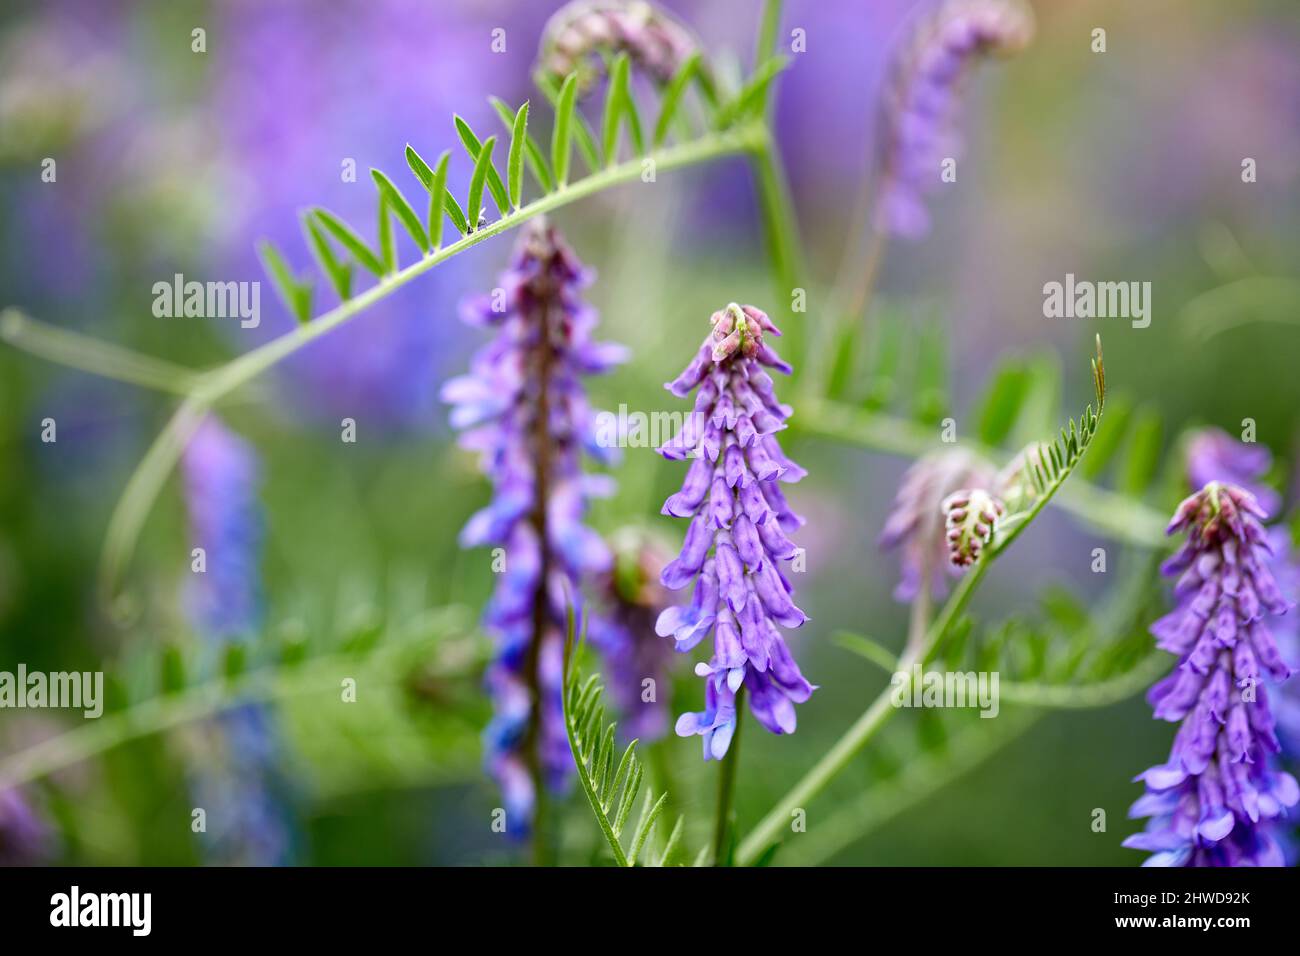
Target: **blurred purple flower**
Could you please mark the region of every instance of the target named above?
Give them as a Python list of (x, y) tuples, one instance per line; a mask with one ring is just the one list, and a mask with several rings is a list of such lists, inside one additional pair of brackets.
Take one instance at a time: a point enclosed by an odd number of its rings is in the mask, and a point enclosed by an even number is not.
[[(223, 231), (214, 237), (226, 270), (261, 277), (253, 242), (263, 236), (273, 241), (299, 270), (311, 264), (298, 218), (302, 208), (321, 205), (351, 221), (366, 238), (374, 236), (377, 199), (369, 167), (384, 169), (419, 210), (425, 191), (404, 168), (403, 149), (408, 140), (427, 157), (453, 146), (449, 186), (459, 189), (468, 181), (469, 163), (457, 143), (451, 116), (459, 112), (480, 131), (498, 132), (499, 121), (486, 102), (489, 92), (516, 103), (526, 97), (528, 55), (494, 55), (489, 31), (468, 4), (431, 4), (417, 0), (348, 0), (324, 5), (306, 0), (287, 0), (270, 6), (250, 0), (235, 0), (219, 8), (221, 43), (213, 45), (212, 114), (221, 131), (221, 152), (229, 177)], [(335, 422), (342, 416), (375, 423), (386, 432), (432, 421), (440, 362), (454, 363), (461, 336), (445, 305), (467, 279), (462, 259), (443, 264), (347, 325), (316, 341), (284, 364), (286, 401), (299, 412), (317, 420)], [(296, 323), (268, 294), (261, 336), (287, 331)], [(543, 12), (528, 7), (510, 17), (510, 41), (534, 34)], [(314, 313), (338, 301), (327, 282), (318, 276)], [(401, 228), (396, 229), (399, 252), (409, 262), (420, 253)], [(364, 285), (371, 277), (358, 270), (353, 281)]]
[(663, 10), (645, 0), (571, 0), (552, 15), (543, 31), (536, 74), (540, 81), (558, 86), (570, 73), (577, 71), (579, 94), (588, 92), (603, 72), (605, 59), (627, 52), (633, 67), (647, 74), (652, 81), (660, 85), (667, 84), (690, 55), (698, 50), (698, 42), (688, 29)]
[[(667, 595), (658, 578), (669, 557), (657, 540), (641, 532), (630, 529), (613, 537), (614, 569), (602, 583), (600, 604), (588, 617), (588, 635), (591, 642), (603, 655), (611, 697), (624, 716), (619, 729), (626, 737), (647, 741), (661, 738), (667, 730), (666, 690), (673, 649), (655, 634), (655, 620), (667, 603)], [(652, 680), (655, 693), (650, 701), (645, 700), (643, 681)]]
[(1180, 662), (1174, 672), (1157, 683), (1147, 695), (1157, 719), (1182, 722), (1168, 761), (1139, 775), (1147, 791), (1131, 808), (1130, 817), (1151, 817), (1144, 832), (1128, 837), (1123, 845), (1153, 853), (1144, 866), (1283, 866), (1283, 854), (1276, 835), (1279, 820), (1300, 797), (1295, 778), (1273, 766), (1279, 747), (1262, 677), (1281, 683), (1291, 675), (1263, 618), (1285, 614), (1291, 608), (1274, 579), (1266, 533), (1259, 521), (1268, 517), (1248, 491), (1214, 481), (1179, 504), (1168, 531), (1187, 531), (1187, 543), (1161, 570), (1178, 579), (1173, 592), (1178, 606), (1151, 627), (1159, 648), (1178, 655)]
[(965, 450), (954, 449), (925, 456), (912, 465), (905, 474), (879, 541), (883, 549), (900, 549), (901, 579), (893, 594), (899, 602), (911, 602), (926, 586), (930, 596), (942, 596), (946, 591), (946, 576), (958, 576), (962, 570), (950, 562), (943, 501), (961, 489), (989, 488), (995, 476), (993, 467)]
[(192, 576), (187, 595), (188, 610), (198, 632), (211, 641), (221, 643), (249, 638), (262, 621), (260, 565), (263, 516), (257, 498), (258, 464), (254, 450), (211, 415), (200, 423), (186, 448), (181, 462), (193, 547), (204, 549), (205, 572)]
[(808, 618), (791, 600), (792, 586), (776, 562), (791, 559), (798, 550), (786, 536), (804, 523), (787, 504), (778, 482), (797, 482), (806, 472), (783, 454), (775, 436), (792, 412), (776, 398), (773, 381), (763, 365), (788, 373), (791, 368), (763, 341), (764, 333), (781, 335), (764, 312), (733, 303), (712, 316), (713, 330), (682, 374), (665, 387), (682, 399), (698, 388), (694, 409), (679, 434), (658, 449), (668, 460), (692, 459), (681, 490), (667, 499), (661, 513), (691, 519), (680, 555), (664, 568), (660, 581), (672, 591), (695, 583), (691, 605), (667, 608), (657, 620), (657, 634), (673, 637), (677, 651), (688, 652), (712, 633), (714, 637), (712, 660), (697, 665), (696, 674), (707, 678), (705, 711), (680, 715), (675, 728), (678, 736), (702, 735), (705, 760), (723, 758), (736, 728), (736, 694), (747, 687), (751, 712), (765, 728), (778, 735), (796, 730), (795, 704), (805, 702), (815, 688), (802, 675), (777, 627), (800, 627)]
[(1035, 28), (1031, 10), (1018, 0), (949, 0), (917, 26), (906, 46), (896, 55), (893, 80), (884, 95), (884, 132), (876, 229), (908, 239), (919, 239), (928, 233), (930, 221), (922, 196), (940, 184), (941, 164), (945, 158), (959, 158), (962, 144), (956, 128), (961, 83), (980, 57), (1014, 55), (1028, 44)]
[(18, 788), (0, 789), (0, 867), (27, 866), (40, 864), (48, 861), (53, 849), (53, 836), (49, 827)]
[(509, 270), (501, 277), (496, 295), (467, 302), (462, 312), (469, 324), (496, 329), (496, 336), (473, 357), (470, 374), (447, 381), (442, 390), (463, 447), (481, 454), (481, 467), (493, 485), (493, 502), (471, 517), (460, 535), (461, 546), (504, 545), (507, 562), (484, 617), (496, 643), (496, 657), (486, 677), (496, 713), (485, 734), (486, 763), (504, 790), (510, 833), (522, 834), (534, 815), (536, 779), (543, 778), (554, 788), (566, 782), (573, 766), (562, 718), (562, 660), (569, 601), (577, 601), (583, 578), (608, 571), (611, 557), (601, 537), (581, 523), (589, 497), (609, 490), (609, 480), (583, 474), (581, 452), (607, 462), (615, 451), (596, 442), (595, 416), (587, 403), (582, 377), (605, 372), (624, 358), (622, 347), (592, 341), (597, 314), (580, 296), (592, 278), (552, 226), (539, 217), (524, 226)]
[(1213, 481), (1236, 485), (1250, 492), (1264, 511), (1274, 515), (1281, 506), (1281, 496), (1259, 480), (1272, 468), (1272, 455), (1266, 445), (1240, 442), (1219, 428), (1204, 428), (1195, 433), (1188, 446), (1187, 459), (1187, 473), (1191, 487), (1200, 488)]
[[(250, 640), (263, 621), (260, 568), (263, 518), (257, 498), (258, 464), (254, 450), (211, 415), (201, 422), (186, 448), (181, 462), (193, 544), (204, 549), (204, 572), (193, 574), (187, 596), (188, 611), (196, 631), (218, 652), (230, 643)], [(283, 757), (266, 707), (245, 704), (224, 713), (199, 733), (208, 736), (203, 754), (192, 764), (192, 788), (197, 802), (206, 810), (207, 824), (203, 839), (209, 859), (220, 864), (281, 865), (290, 862), (294, 826), (288, 807), (285, 780), (278, 768)]]

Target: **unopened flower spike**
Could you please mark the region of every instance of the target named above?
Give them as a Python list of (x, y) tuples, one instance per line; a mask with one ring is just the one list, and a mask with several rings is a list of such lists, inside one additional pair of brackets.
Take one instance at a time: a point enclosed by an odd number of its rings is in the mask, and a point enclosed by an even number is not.
[(941, 596), (946, 590), (946, 579), (959, 573), (962, 566), (951, 560), (945, 501), (962, 489), (994, 487), (996, 483), (994, 467), (976, 455), (961, 449), (951, 449), (927, 455), (919, 460), (906, 472), (879, 540), (881, 548), (900, 550), (901, 578), (893, 597), (902, 602), (911, 602), (924, 590), (931, 596)]
[(706, 679), (704, 712), (682, 714), (675, 728), (679, 736), (702, 735), (705, 759), (722, 759), (736, 729), (736, 700), (743, 687), (756, 720), (773, 733), (793, 733), (796, 727), (795, 704), (805, 702), (815, 688), (802, 676), (779, 629), (801, 626), (808, 618), (792, 601), (793, 586), (780, 566), (798, 551), (788, 536), (804, 523), (790, 508), (780, 486), (803, 478), (805, 471), (785, 456), (775, 437), (793, 411), (778, 401), (769, 368), (791, 371), (765, 340), (781, 334), (765, 313), (754, 307), (732, 303), (711, 317), (712, 330), (684, 372), (666, 387), (680, 398), (696, 392), (695, 406), (679, 433), (658, 450), (670, 460), (692, 459), (682, 488), (665, 502), (663, 514), (691, 519), (680, 554), (664, 568), (660, 580), (671, 591), (694, 585), (690, 604), (667, 608), (657, 620), (657, 633), (673, 638), (677, 651), (688, 652), (712, 635), (712, 656), (695, 671)]
[(905, 238), (919, 239), (929, 232), (930, 218), (922, 197), (941, 183), (942, 162), (959, 157), (962, 145), (956, 127), (961, 83), (979, 58), (1012, 55), (1023, 49), (1035, 33), (1032, 10), (1020, 0), (948, 0), (918, 26), (895, 62), (893, 79), (885, 94), (880, 188), (876, 229)]
[(993, 539), (999, 520), (1006, 512), (1003, 502), (982, 489), (963, 489), (947, 497), (942, 504), (941, 509), (945, 516), (946, 537), (950, 562), (955, 567), (966, 568), (974, 564)]
[(622, 347), (592, 341), (597, 315), (580, 295), (592, 277), (545, 218), (525, 224), (509, 268), (499, 281), (505, 300), (483, 297), (466, 303), (461, 314), (470, 324), (496, 329), (496, 336), (472, 358), (470, 374), (446, 382), (442, 398), (452, 405), (451, 422), (461, 431), (460, 446), (479, 453), (482, 468), (494, 487), (492, 503), (471, 517), (459, 537), (463, 547), (492, 545), (504, 549), (505, 562), (483, 620), (495, 643), (495, 658), (485, 677), (496, 713), (485, 733), (486, 764), (504, 791), (508, 832), (518, 836), (527, 832), (534, 814), (539, 780), (559, 789), (573, 769), (562, 713), (563, 657), (569, 601), (578, 599), (584, 579), (609, 572), (612, 558), (602, 539), (582, 522), (588, 499), (611, 492), (610, 478), (583, 473), (582, 452), (608, 463), (618, 449), (598, 441), (595, 416), (588, 404), (582, 378), (606, 371), (626, 357)]
[(1275, 766), (1279, 746), (1264, 680), (1283, 682), (1293, 673), (1281, 657), (1267, 621), (1292, 609), (1272, 574), (1267, 533), (1260, 523), (1268, 516), (1250, 493), (1234, 485), (1211, 482), (1178, 505), (1168, 533), (1186, 532), (1187, 542), (1161, 569), (1177, 580), (1173, 590), (1176, 607), (1150, 627), (1159, 648), (1178, 655), (1178, 667), (1146, 695), (1157, 719), (1181, 723), (1168, 760), (1138, 775), (1147, 792), (1132, 805), (1130, 817), (1150, 817), (1145, 831), (1127, 838), (1123, 845), (1153, 853), (1144, 866), (1280, 866), (1285, 863), (1279, 840), (1283, 818), (1300, 797), (1295, 778)]
[(560, 8), (548, 21), (543, 31), (536, 74), (541, 85), (556, 85), (577, 70), (578, 96), (589, 93), (603, 74), (605, 59), (626, 52), (633, 64), (659, 86), (667, 84), (689, 57), (700, 48), (692, 32), (667, 12), (644, 0), (575, 0)]

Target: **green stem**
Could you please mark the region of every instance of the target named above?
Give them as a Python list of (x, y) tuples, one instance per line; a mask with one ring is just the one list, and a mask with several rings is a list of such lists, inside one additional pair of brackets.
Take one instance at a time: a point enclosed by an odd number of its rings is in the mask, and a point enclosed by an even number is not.
[[(958, 779), (1021, 735), (1035, 723), (1040, 715), (1031, 712), (998, 722), (976, 720), (976, 725), (953, 740), (944, 753), (909, 762), (898, 775), (863, 793), (851, 802), (840, 807), (807, 835), (789, 846), (790, 859), (784, 862), (805, 866), (819, 864), (860, 840), (905, 810), (918, 806), (922, 801)], [(998, 727), (985, 727), (991, 723), (999, 723)]]
[(17, 348), (60, 364), (115, 380), (181, 395), (189, 394), (198, 386), (203, 373), (68, 330), (35, 320), (13, 307), (0, 312), (0, 338)]
[(789, 303), (796, 288), (804, 288), (803, 282), (808, 273), (803, 259), (797, 219), (780, 158), (772, 139), (768, 135), (749, 154), (756, 185), (764, 227), (764, 234), (767, 252), (772, 264), (776, 302)]
[(930, 593), (932, 572), (930, 566), (930, 558), (927, 554), (922, 560), (922, 564), (919, 589), (910, 607), (909, 626), (906, 648), (919, 645), (924, 639), (929, 626), (930, 611), (932, 602)]
[[(796, 810), (804, 807), (838, 775), (875, 734), (899, 710), (890, 703), (895, 690), (892, 685), (884, 689), (849, 729), (760, 822), (741, 844), (736, 856), (737, 865), (752, 865), (767, 848), (778, 841), (780, 833)], [(991, 551), (960, 582), (922, 642), (907, 649), (898, 662), (898, 671), (905, 676), (904, 694), (911, 683), (914, 664), (923, 665), (953, 622), (962, 611), (996, 553)]]
[[(790, 428), (797, 433), (819, 436), (875, 451), (911, 458), (918, 458), (936, 449), (934, 430), (900, 418), (866, 410), (830, 400), (812, 400), (800, 406), (798, 415), (790, 420)], [(1163, 515), (1137, 500), (1073, 477), (1055, 499), (1059, 507), (1114, 538), (1147, 548), (1163, 546), (1165, 519)], [(1008, 458), (1002, 452), (968, 440), (961, 446), (991, 461), (1000, 462)]]
[(720, 866), (724, 864), (731, 825), (731, 815), (735, 784), (736, 770), (739, 757), (741, 729), (743, 721), (743, 708), (745, 688), (742, 686), (735, 696), (735, 716), (736, 724), (730, 744), (719, 771), (719, 783), (713, 845), (713, 866)]
[[(776, 55), (777, 34), (779, 30), (782, 10), (782, 0), (765, 0), (755, 51), (754, 66), (755, 71), (767, 61)], [(765, 93), (764, 109), (769, 116), (772, 105), (771, 87)]]
[[(866, 238), (852, 240), (847, 247), (857, 251), (845, 255), (835, 287), (837, 291), (830, 310), (818, 327), (817, 341), (809, 356), (808, 371), (803, 384), (804, 395), (820, 398), (825, 395), (833, 357), (840, 340), (840, 333), (848, 324), (863, 318), (874, 292), (887, 241), (884, 233), (864, 226)], [(843, 290), (847, 286), (854, 290), (845, 297)]]

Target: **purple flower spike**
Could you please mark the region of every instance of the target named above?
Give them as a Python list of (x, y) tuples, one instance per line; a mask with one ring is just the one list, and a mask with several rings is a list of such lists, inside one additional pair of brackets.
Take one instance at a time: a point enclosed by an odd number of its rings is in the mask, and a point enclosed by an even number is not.
[(1212, 482), (1180, 503), (1168, 531), (1187, 531), (1187, 543), (1162, 569), (1175, 578), (1176, 609), (1151, 627), (1160, 647), (1180, 655), (1179, 666), (1147, 694), (1157, 718), (1181, 723), (1168, 761), (1139, 775), (1147, 791), (1131, 808), (1130, 817), (1151, 817), (1144, 832), (1128, 837), (1123, 845), (1153, 853), (1144, 866), (1280, 866), (1285, 864), (1279, 839), (1279, 821), (1300, 798), (1295, 778), (1274, 766), (1279, 745), (1262, 678), (1280, 682), (1291, 676), (1264, 619), (1285, 614), (1293, 606), (1282, 597), (1270, 567), (1272, 556), (1261, 520), (1267, 516), (1250, 493), (1233, 485)]
[(452, 420), (462, 426), (461, 446), (480, 454), (481, 466), (494, 488), (493, 502), (470, 518), (462, 534), (463, 544), (505, 546), (505, 564), (484, 621), (496, 644), (496, 657), (485, 678), (495, 713), (485, 733), (485, 761), (504, 791), (508, 833), (523, 835), (532, 823), (539, 779), (558, 789), (566, 783), (572, 764), (562, 716), (562, 657), (567, 624), (567, 600), (577, 600), (582, 580), (609, 572), (612, 558), (601, 539), (581, 522), (588, 498), (607, 489), (582, 472), (581, 453), (607, 461), (616, 449), (605, 446), (581, 382), (584, 375), (605, 371), (622, 358), (622, 350), (590, 340), (597, 316), (580, 295), (592, 278), (552, 226), (540, 218), (525, 226), (510, 267), (499, 282), (506, 296), (495, 312), (489, 299), (466, 308), (471, 323), (496, 330), (496, 337), (473, 356), (470, 374), (445, 383), (442, 398), (453, 406)]
[[(660, 637), (673, 637), (677, 651), (687, 652), (712, 633), (714, 639), (712, 660), (697, 665), (696, 673), (706, 679), (705, 711), (683, 714), (675, 725), (678, 736), (702, 735), (705, 760), (723, 758), (736, 728), (736, 693), (747, 687), (751, 712), (764, 727), (777, 734), (793, 733), (796, 726), (795, 704), (805, 702), (815, 688), (803, 678), (777, 626), (798, 627), (808, 618), (792, 601), (790, 584), (777, 563), (793, 558), (797, 551), (786, 536), (803, 522), (791, 511), (777, 483), (796, 481), (806, 473), (784, 455), (772, 433), (781, 430), (792, 409), (777, 402), (771, 379), (762, 366), (789, 369), (763, 340), (765, 334), (780, 335), (766, 314), (755, 308), (732, 303), (712, 316), (713, 331), (685, 373), (666, 387), (681, 398), (698, 386), (697, 411), (710, 423), (688, 447), (671, 443), (660, 452), (672, 460), (694, 456), (682, 490), (668, 499), (664, 513), (692, 518), (680, 556), (666, 566), (660, 580), (672, 591), (696, 582), (691, 605), (664, 609), (655, 628)], [(698, 495), (702, 466), (711, 474), (709, 494)], [(682, 503), (696, 501), (693, 512), (682, 514)]]
[(1014, 55), (1026, 46), (1035, 32), (1031, 9), (1017, 0), (949, 0), (916, 28), (909, 43), (896, 60), (894, 80), (885, 93), (885, 128), (881, 183), (876, 229), (907, 239), (922, 239), (929, 231), (930, 219), (922, 197), (941, 182), (941, 165), (945, 158), (957, 158), (962, 144), (955, 128), (960, 86), (973, 65), (982, 57)]

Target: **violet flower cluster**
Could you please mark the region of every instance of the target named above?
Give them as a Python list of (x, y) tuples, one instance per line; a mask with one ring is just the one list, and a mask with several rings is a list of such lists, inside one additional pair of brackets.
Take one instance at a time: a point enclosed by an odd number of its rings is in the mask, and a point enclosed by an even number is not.
[(658, 450), (669, 460), (692, 460), (681, 489), (665, 501), (663, 514), (691, 519), (680, 555), (663, 569), (662, 584), (673, 591), (695, 583), (691, 604), (665, 609), (655, 627), (661, 636), (673, 636), (677, 650), (685, 653), (713, 634), (713, 653), (709, 662), (697, 664), (696, 673), (706, 679), (705, 711), (681, 715), (675, 727), (678, 736), (702, 735), (705, 760), (725, 756), (737, 724), (736, 701), (743, 688), (748, 691), (750, 711), (771, 733), (793, 733), (796, 728), (795, 704), (805, 702), (815, 688), (802, 675), (778, 628), (801, 626), (808, 618), (792, 601), (792, 585), (778, 563), (792, 559), (798, 550), (787, 536), (804, 523), (788, 506), (779, 483), (798, 481), (806, 472), (783, 454), (775, 436), (793, 411), (778, 400), (767, 368), (791, 371), (764, 340), (764, 334), (781, 335), (768, 316), (756, 308), (733, 303), (712, 316), (713, 330), (682, 374), (665, 387), (683, 399), (698, 388), (694, 408), (680, 432)]
[(941, 162), (960, 156), (961, 142), (955, 126), (962, 81), (981, 56), (1009, 56), (1022, 50), (1033, 37), (1034, 23), (1031, 10), (1018, 0), (949, 0), (917, 27), (911, 40), (896, 61), (894, 79), (885, 92), (882, 174), (876, 229), (908, 239), (921, 239), (929, 230), (930, 219), (922, 197), (941, 182)]
[(539, 781), (558, 789), (568, 778), (572, 764), (562, 716), (563, 651), (569, 602), (577, 602), (583, 578), (610, 570), (611, 555), (600, 537), (581, 522), (590, 496), (610, 492), (610, 479), (582, 472), (582, 452), (609, 464), (617, 449), (600, 445), (582, 377), (604, 372), (625, 358), (622, 347), (592, 341), (597, 315), (580, 297), (592, 277), (551, 225), (539, 218), (527, 224), (496, 295), (468, 302), (461, 312), (468, 323), (497, 330), (494, 339), (473, 357), (470, 374), (448, 381), (442, 390), (463, 447), (476, 452), (494, 490), (492, 503), (471, 517), (460, 536), (462, 546), (503, 546), (505, 561), (484, 619), (497, 651), (486, 680), (496, 713), (485, 733), (486, 763), (504, 791), (509, 833), (524, 833), (534, 814)]
[(1144, 832), (1128, 837), (1123, 845), (1153, 853), (1145, 865), (1170, 866), (1283, 865), (1283, 854), (1277, 838), (1281, 819), (1300, 796), (1295, 779), (1274, 765), (1279, 746), (1263, 678), (1280, 683), (1292, 673), (1281, 657), (1265, 618), (1284, 614), (1292, 607), (1280, 592), (1270, 567), (1270, 552), (1262, 522), (1267, 516), (1247, 490), (1213, 481), (1180, 503), (1168, 531), (1187, 531), (1187, 543), (1162, 568), (1167, 575), (1178, 577), (1174, 590), (1177, 607), (1151, 627), (1159, 647), (1179, 656), (1179, 666), (1148, 693), (1156, 718), (1181, 723), (1168, 761), (1139, 774), (1147, 792), (1132, 805), (1131, 817), (1151, 817)]
[(687, 28), (664, 11), (643, 0), (574, 0), (561, 8), (551, 17), (543, 31), (537, 71), (538, 77), (556, 84), (577, 70), (579, 96), (590, 91), (601, 75), (603, 57), (626, 52), (633, 65), (661, 86), (668, 83), (688, 57), (698, 49), (697, 41)]
[[(256, 497), (258, 465), (254, 450), (211, 415), (201, 422), (186, 448), (181, 463), (192, 542), (204, 551), (204, 571), (192, 575), (187, 595), (187, 610), (196, 632), (209, 644), (213, 661), (228, 644), (249, 639), (261, 625), (263, 616), (259, 566), (262, 537), (262, 513)], [(222, 864), (281, 865), (290, 862), (296, 837), (280, 763), (279, 743), (266, 707), (245, 703), (223, 714), (204, 730), (203, 752), (195, 762), (193, 786), (198, 804), (206, 810), (205, 848), (209, 859)]]
[[(1234, 484), (1250, 492), (1264, 511), (1274, 514), (1281, 506), (1281, 496), (1261, 480), (1272, 469), (1273, 457), (1266, 445), (1239, 441), (1218, 427), (1198, 430), (1187, 445), (1187, 473), (1192, 487), (1200, 487), (1212, 481)], [(1288, 530), (1280, 525), (1268, 530), (1268, 544), (1271, 556), (1270, 568), (1283, 595), (1290, 597), (1300, 596), (1300, 568)], [(1300, 686), (1289, 682), (1280, 688), (1272, 703), (1277, 725), (1277, 733), (1285, 754), (1293, 758), (1300, 758)], [(1289, 614), (1275, 622), (1272, 631), (1283, 659), (1293, 666), (1300, 665), (1300, 614)]]

